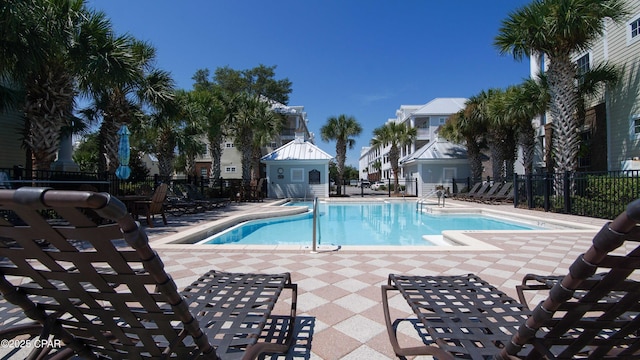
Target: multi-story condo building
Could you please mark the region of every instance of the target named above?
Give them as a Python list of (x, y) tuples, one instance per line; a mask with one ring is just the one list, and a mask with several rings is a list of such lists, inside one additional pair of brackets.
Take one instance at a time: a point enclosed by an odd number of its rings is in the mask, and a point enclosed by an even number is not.
[[(411, 154), (437, 138), (437, 129), (444, 124), (449, 116), (464, 108), (467, 98), (437, 98), (423, 105), (402, 105), (396, 111), (396, 118), (389, 118), (387, 122), (405, 123), (409, 127), (417, 129), (417, 139), (410, 145), (402, 148), (400, 156), (401, 159)], [(362, 147), (359, 163), (359, 171), (361, 179), (377, 180), (385, 180), (394, 178), (388, 155), (391, 146), (382, 147), (376, 146)], [(405, 175), (401, 167), (401, 172), (400, 177), (404, 179)]]
[[(574, 54), (574, 58), (580, 72), (585, 71), (605, 62), (618, 68), (622, 73), (620, 81), (613, 86), (606, 87), (600, 94), (589, 99), (583, 125), (580, 130), (582, 141), (578, 161), (578, 171), (597, 171), (640, 170), (640, 0), (627, 0), (626, 3), (629, 14), (624, 21), (617, 23), (605, 19), (605, 30), (603, 35), (597, 39), (587, 51)], [(537, 158), (535, 165), (537, 171), (553, 170), (548, 166), (551, 140), (551, 117), (542, 116), (532, 121), (537, 130), (538, 140)], [(546, 67), (544, 55), (531, 57), (531, 76), (535, 76)]]
[[(296, 135), (301, 136), (307, 141), (314, 143), (314, 138), (313, 133), (309, 132), (307, 124), (308, 121), (304, 106), (288, 106), (274, 101), (270, 101), (272, 111), (281, 114), (285, 117), (284, 125), (279, 135), (272, 139), (271, 143), (263, 148), (262, 153), (264, 155), (296, 139)], [(233, 138), (228, 138), (224, 140), (221, 162), (221, 177), (225, 179), (238, 179), (242, 178), (241, 153), (236, 149)], [(212, 159), (207, 147), (207, 152), (196, 159), (196, 168), (199, 175), (208, 178), (211, 174), (211, 169)], [(260, 178), (265, 174), (262, 168)]]

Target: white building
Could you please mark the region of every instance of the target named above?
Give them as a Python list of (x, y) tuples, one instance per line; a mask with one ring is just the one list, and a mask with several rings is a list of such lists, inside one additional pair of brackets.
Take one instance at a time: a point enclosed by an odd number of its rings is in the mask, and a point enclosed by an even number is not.
[[(396, 112), (396, 118), (390, 118), (388, 122), (404, 123), (409, 127), (418, 129), (416, 139), (410, 146), (400, 149), (400, 160), (405, 158), (437, 139), (437, 131), (446, 121), (449, 116), (463, 109), (467, 100), (466, 98), (436, 98), (423, 105), (401, 105)], [(382, 148), (378, 146), (362, 147), (359, 163), (359, 172), (361, 178), (373, 180), (385, 180), (394, 178), (388, 155), (391, 146)], [(409, 172), (400, 165), (401, 169), (400, 178), (407, 178), (412, 176), (412, 172)], [(421, 184), (418, 191), (420, 196), (422, 186)]]
[[(303, 134), (305, 140), (314, 143), (313, 133), (309, 132), (307, 124), (307, 114), (304, 110), (304, 106), (289, 106), (270, 100), (264, 100), (270, 102), (272, 111), (285, 116), (285, 121), (279, 135), (272, 139), (270, 144), (263, 148), (262, 154), (266, 154), (294, 140), (297, 134)], [(233, 138), (227, 138), (222, 145), (223, 149), (222, 155), (220, 160), (221, 176), (225, 179), (242, 179), (242, 168), (241, 163), (242, 155), (235, 146)], [(196, 159), (196, 168), (199, 175), (206, 178), (211, 175), (211, 166), (212, 160), (208, 144), (206, 145), (206, 153)], [(263, 168), (259, 177), (264, 177)]]

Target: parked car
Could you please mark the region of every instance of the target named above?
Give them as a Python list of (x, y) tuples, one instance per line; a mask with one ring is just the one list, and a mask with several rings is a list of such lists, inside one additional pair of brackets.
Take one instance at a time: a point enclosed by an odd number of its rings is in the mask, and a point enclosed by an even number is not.
[(380, 190), (380, 188), (385, 186), (385, 183), (381, 181), (378, 181), (371, 184), (370, 188), (373, 190)]
[(359, 183), (359, 187), (365, 188), (369, 188), (371, 185), (370, 181), (366, 180), (361, 180)]

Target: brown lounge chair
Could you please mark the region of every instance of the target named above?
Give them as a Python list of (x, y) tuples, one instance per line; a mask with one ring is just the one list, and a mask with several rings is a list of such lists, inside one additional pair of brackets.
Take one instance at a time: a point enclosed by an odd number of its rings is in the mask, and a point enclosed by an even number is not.
[[(546, 299), (531, 312), (525, 304), (515, 300), (473, 274), (458, 276), (419, 276), (389, 275), (388, 284), (382, 286), (383, 309), (389, 336), (393, 349), (398, 356), (431, 355), (438, 359), (559, 359), (583, 358), (594, 359), (640, 359), (640, 286), (638, 270), (640, 266), (640, 227), (636, 226), (640, 219), (640, 199), (628, 205), (626, 212), (604, 226), (594, 238), (592, 246), (571, 265), (568, 276), (560, 277), (540, 277), (529, 275), (517, 289), (521, 300), (526, 298), (520, 294), (527, 290), (546, 290)], [(390, 292), (400, 292), (418, 318), (416, 325), (425, 345), (407, 348), (400, 347), (396, 334), (398, 325), (402, 320), (391, 321), (388, 297)], [(622, 249), (636, 247), (625, 255)]]
[(466, 192), (454, 193), (452, 197), (457, 198), (463, 198), (468, 196), (468, 195), (477, 193), (481, 186), (483, 186), (483, 183), (481, 182), (477, 182), (479, 183), (474, 184), (468, 192)]
[[(150, 248), (147, 236), (128, 213), (123, 203), (108, 194), (83, 191), (65, 191), (26, 187), (16, 190), (0, 190), (0, 210), (13, 216), (0, 217), (0, 290), (4, 299), (20, 307), (28, 317), (43, 326), (23, 330), (31, 334), (38, 329), (43, 339), (50, 335), (64, 342), (66, 349), (56, 354), (63, 358), (75, 354), (81, 358), (141, 359), (162, 358), (254, 358), (263, 353), (287, 352), (292, 342), (298, 286), (292, 283), (289, 273), (270, 275), (209, 271), (181, 292), (177, 291), (175, 282), (165, 271), (158, 254)], [(285, 289), (291, 292), (290, 313), (277, 317), (272, 311), (281, 293)], [(0, 332), (1, 340), (15, 335), (22, 328), (10, 328)], [(103, 224), (96, 226), (95, 218), (102, 219)]]
[(135, 201), (135, 215), (145, 215), (149, 227), (154, 227), (153, 221), (156, 214), (161, 215), (164, 225), (167, 225), (167, 221), (165, 211), (165, 201), (167, 197), (168, 188), (167, 184), (162, 183), (158, 185), (151, 198), (152, 199)]

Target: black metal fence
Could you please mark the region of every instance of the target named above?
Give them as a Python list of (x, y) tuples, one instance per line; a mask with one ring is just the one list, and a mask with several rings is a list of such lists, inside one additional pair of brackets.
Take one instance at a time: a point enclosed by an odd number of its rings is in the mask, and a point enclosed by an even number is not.
[[(387, 197), (392, 197), (396, 196), (395, 189), (395, 180), (392, 178), (374, 182), (367, 181), (365, 185), (359, 180), (344, 180), (339, 193), (343, 196), (362, 196), (376, 194), (378, 197), (385, 193)], [(398, 178), (398, 193), (400, 196), (411, 197), (418, 197), (418, 180), (410, 177), (408, 178)], [(337, 185), (333, 184), (330, 184), (330, 196), (334, 196), (337, 195)]]
[(514, 194), (514, 206), (547, 211), (600, 218), (611, 219), (623, 212), (627, 204), (640, 196), (640, 171), (634, 170), (630, 171), (584, 172), (557, 174), (551, 173), (540, 175), (514, 175), (514, 186), (517, 190)]
[(147, 189), (155, 189), (159, 183), (178, 184), (192, 184), (198, 186), (203, 194), (207, 194), (211, 197), (235, 198), (241, 191), (245, 185), (241, 179), (211, 179), (200, 177), (177, 177), (165, 178), (155, 175), (139, 181), (130, 181), (118, 179), (113, 173), (96, 173), (40, 170), (26, 170), (20, 167), (0, 168), (0, 188), (16, 188), (24, 186), (44, 186), (63, 190), (82, 189), (109, 192), (114, 195), (128, 195), (143, 192)]

